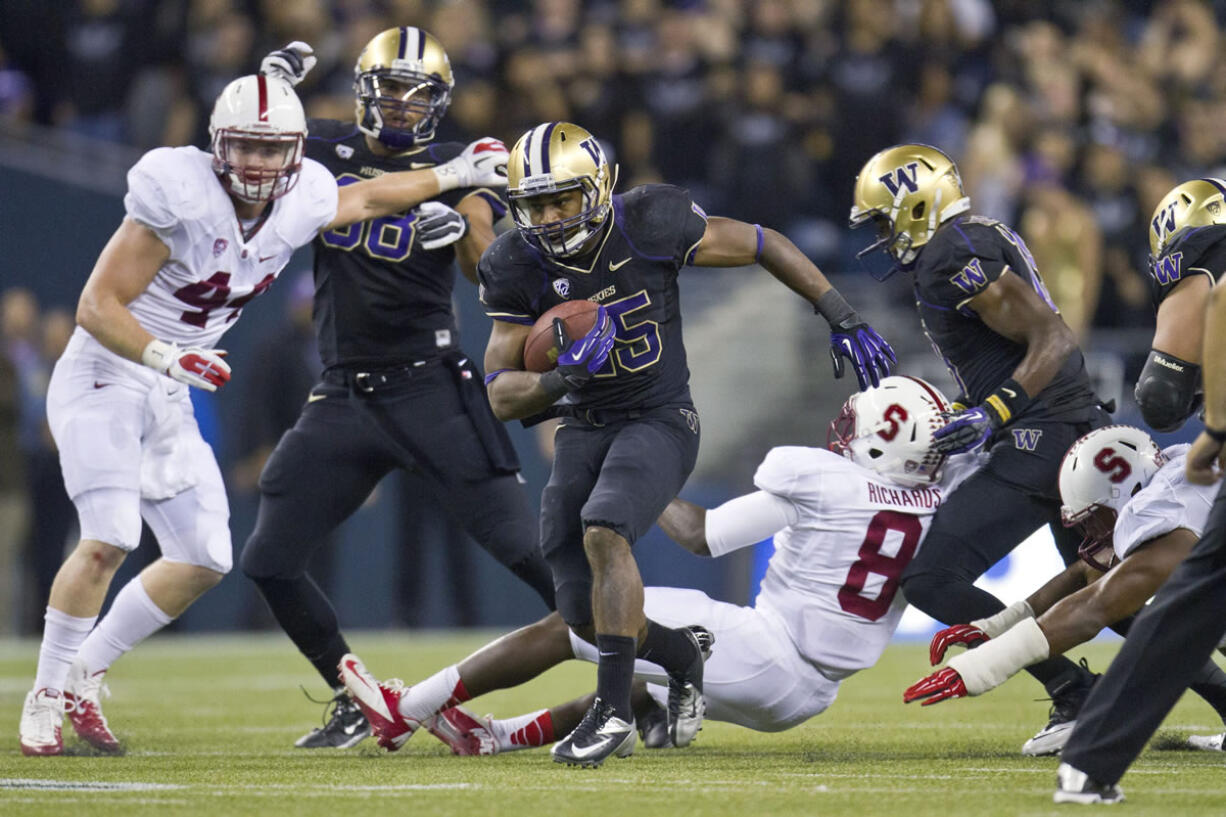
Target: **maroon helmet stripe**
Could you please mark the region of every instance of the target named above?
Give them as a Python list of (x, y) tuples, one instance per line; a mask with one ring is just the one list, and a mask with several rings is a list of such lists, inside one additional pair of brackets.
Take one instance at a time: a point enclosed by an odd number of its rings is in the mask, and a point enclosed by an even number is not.
[(265, 75), (261, 74), (258, 77), (258, 120), (266, 123), (268, 115), (268, 98), (266, 80)]
[(942, 411), (949, 409), (944, 401), (931, 387), (927, 382), (917, 377), (906, 375), (900, 375), (907, 379), (911, 380), (921, 386), (929, 395)]

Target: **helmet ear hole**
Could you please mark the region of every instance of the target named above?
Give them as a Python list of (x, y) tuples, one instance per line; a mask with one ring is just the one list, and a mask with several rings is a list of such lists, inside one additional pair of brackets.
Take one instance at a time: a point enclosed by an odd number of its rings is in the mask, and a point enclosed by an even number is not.
[(873, 448), (868, 450), (868, 454), (871, 459), (877, 459), (884, 455), (884, 453), (881, 449)]
[(921, 221), (925, 216), (926, 202), (921, 201), (912, 208), (912, 219), (915, 221)]

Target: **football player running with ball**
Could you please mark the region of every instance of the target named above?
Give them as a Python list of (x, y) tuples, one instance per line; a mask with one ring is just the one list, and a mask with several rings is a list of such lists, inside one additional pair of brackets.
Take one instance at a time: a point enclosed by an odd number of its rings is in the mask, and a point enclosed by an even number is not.
[(405, 171), (438, 180), (438, 185), (395, 214), (319, 235), (313, 243), (315, 291), (314, 322), (325, 370), (292, 429), (282, 437), (263, 470), (258, 520), (241, 556), (242, 571), (256, 583), (281, 626), (335, 695), (327, 720), (294, 743), (298, 748), (348, 748), (371, 734), (368, 723), (337, 681), (336, 667), (349, 650), (333, 606), (306, 570), (327, 535), (360, 507), (380, 480), (397, 467), (422, 474), (434, 490), (421, 500), (442, 509), (451, 521), (539, 594), (547, 609), (554, 609), (552, 576), (539, 551), (537, 520), (518, 476), (519, 462), (504, 426), (492, 416), (479, 368), (462, 349), (452, 302), (456, 265), (474, 283), (477, 259), (494, 238), (493, 223), (506, 209), (497, 191), (506, 185), (506, 149), (497, 139), (483, 138), (469, 145), (432, 142), (450, 101), (454, 81), (446, 52), (434, 36), (416, 27), (399, 27), (380, 32), (368, 43), (355, 63), (356, 121), (311, 120), (306, 155), (326, 166), (342, 187), (390, 172)]
[[(947, 426), (936, 433), (935, 448), (949, 454), (982, 448), (989, 453), (988, 463), (947, 501), (937, 515), (923, 551), (902, 574), (902, 586), (910, 604), (947, 625), (993, 616), (1006, 606), (973, 582), (1039, 527), (1049, 524), (1066, 565), (1077, 559), (1078, 536), (1061, 526), (1057, 478), (1062, 456), (1077, 438), (1109, 421), (1093, 392), (1080, 349), (1047, 293), (1027, 246), (1015, 232), (999, 221), (972, 214), (957, 168), (949, 157), (930, 145), (906, 144), (882, 150), (865, 164), (856, 180), (850, 226), (872, 225), (878, 240), (860, 254), (886, 252), (890, 273), (900, 269), (910, 272), (917, 310), (925, 332), (962, 391)], [(1046, 743), (1069, 729), (1094, 677), (1065, 657), (1054, 657), (1026, 668), (1054, 698), (1050, 723), (1022, 749), (1027, 754), (1048, 754)]]
[[(230, 570), (232, 560), (226, 495), (216, 460), (201, 436), (189, 401), (188, 386), (213, 391), (230, 380), (231, 370), (217, 342), (251, 300), (268, 289), (296, 250), (322, 233), (402, 211), (409, 204), (438, 193), (439, 181), (433, 174), (396, 173), (340, 188), (325, 167), (302, 156), (307, 130), (303, 109), (288, 81), (260, 75), (235, 79), (219, 95), (210, 119), (211, 151), (185, 147), (150, 150), (129, 172), (125, 219), (102, 251), (79, 299), (76, 331), (54, 369), (48, 392), (48, 422), (59, 450), (65, 483), (80, 518), (81, 541), (60, 569), (51, 590), (34, 687), (26, 697), (20, 724), (21, 749), (28, 755), (62, 755), (61, 723), (66, 710), (78, 734), (100, 750), (116, 752), (120, 747), (100, 711), (99, 696), (103, 675), (117, 658), (175, 618)], [(125, 555), (139, 544), (142, 517), (156, 536), (163, 555), (119, 591), (105, 619), (93, 627), (110, 582)]]
[[(658, 521), (667, 534), (695, 554), (718, 557), (775, 536), (775, 548), (754, 606), (744, 607), (713, 600), (698, 590), (664, 587), (645, 588), (645, 614), (657, 624), (677, 628), (701, 620), (695, 634), (711, 655), (704, 668), (703, 691), (707, 717), (766, 732), (787, 730), (821, 713), (833, 703), (842, 681), (877, 662), (907, 607), (898, 585), (899, 574), (919, 551), (936, 510), (978, 464), (975, 454), (947, 459), (929, 449), (933, 431), (941, 427), (948, 404), (938, 390), (918, 378), (895, 376), (882, 379), (880, 387), (853, 394), (829, 430), (830, 449), (785, 446), (769, 451), (753, 478), (758, 490), (710, 510), (676, 498)], [(570, 658), (600, 662), (597, 648), (570, 631), (557, 613), (494, 642), (424, 682), (403, 690), (371, 719), (383, 744), (397, 749), (421, 726), (449, 745), (457, 755), (494, 754), (550, 744), (580, 724), (594, 696), (507, 719), (477, 719), (458, 704), (468, 698), (520, 684)], [(674, 745), (666, 729), (670, 676), (657, 662), (641, 658), (635, 662), (634, 715), (649, 749)], [(449, 698), (440, 691), (456, 687), (465, 695)]]
[[(692, 630), (663, 626), (644, 617), (642, 584), (631, 548), (678, 492), (696, 462), (700, 422), (691, 400), (681, 328), (677, 275), (683, 266), (745, 266), (756, 262), (805, 298), (831, 323), (834, 347), (850, 357), (863, 387), (887, 374), (894, 355), (885, 342), (857, 316), (814, 265), (782, 235), (752, 224), (707, 216), (682, 188), (650, 184), (614, 195), (615, 171), (595, 137), (577, 125), (553, 121), (533, 128), (518, 140), (508, 161), (509, 197), (516, 230), (502, 234), (485, 252), (478, 267), (482, 301), (494, 324), (485, 358), (491, 406), (500, 420), (560, 415), (552, 474), (542, 496), (540, 544), (553, 573), (559, 613), (571, 627), (600, 648), (596, 701), (572, 733), (553, 748), (556, 761), (592, 767), (633, 748), (636, 733), (630, 693), (636, 656), (660, 664), (670, 675), (669, 724), (677, 745), (688, 745), (701, 724), (703, 658)], [(557, 368), (542, 375), (524, 370), (523, 344), (537, 318), (558, 303), (588, 299), (600, 305), (594, 326), (585, 337), (570, 338), (559, 328)]]

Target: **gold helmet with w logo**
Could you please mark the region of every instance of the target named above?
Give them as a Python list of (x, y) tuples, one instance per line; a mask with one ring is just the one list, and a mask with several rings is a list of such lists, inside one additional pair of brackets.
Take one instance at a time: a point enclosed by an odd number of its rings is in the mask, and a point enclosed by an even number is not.
[[(520, 233), (528, 243), (550, 256), (566, 257), (578, 253), (606, 222), (611, 208), (612, 194), (616, 179), (616, 165), (611, 167), (597, 139), (581, 126), (565, 122), (548, 122), (534, 127), (522, 136), (512, 148), (508, 162), (508, 196), (512, 217)], [(539, 214), (534, 217), (533, 199), (577, 189), (581, 195), (581, 205), (576, 213), (558, 220), (543, 222)]]
[(913, 262), (920, 248), (925, 245), (943, 222), (969, 209), (970, 202), (963, 189), (959, 173), (952, 159), (937, 148), (920, 144), (904, 144), (881, 150), (863, 166), (856, 180), (849, 222), (852, 229), (871, 222), (878, 228), (878, 240), (859, 255), (883, 249), (899, 264), (906, 265)]
[(1196, 227), (1226, 223), (1226, 181), (1215, 178), (1202, 178), (1183, 182), (1172, 189), (1158, 204), (1151, 219), (1149, 237), (1152, 260), (1157, 260), (1170, 241), (1171, 237), (1187, 227)]
[(360, 130), (393, 150), (404, 150), (433, 140), (439, 122), (450, 104), (454, 80), (447, 54), (437, 39), (427, 32), (416, 27), (400, 27), (385, 30), (373, 37), (360, 54), (355, 67), (356, 114)]

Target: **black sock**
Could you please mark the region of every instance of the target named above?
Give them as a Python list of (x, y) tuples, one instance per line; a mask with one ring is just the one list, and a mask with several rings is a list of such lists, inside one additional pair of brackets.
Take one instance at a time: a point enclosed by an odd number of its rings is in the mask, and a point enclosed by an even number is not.
[(666, 627), (649, 619), (647, 619), (646, 635), (638, 649), (637, 657), (657, 664), (673, 675), (685, 673), (694, 662), (696, 655), (692, 639), (682, 630)]
[(1031, 665), (1025, 668), (1028, 673), (1038, 680), (1043, 683), (1048, 694), (1053, 697), (1065, 691), (1070, 683), (1081, 679), (1083, 675), (1087, 677), (1091, 674), (1062, 654)]
[(330, 689), (337, 686), (339, 660), (350, 650), (339, 630), (339, 625), (334, 609), (324, 594), (308, 575), (293, 578), (260, 578), (254, 580), (278, 622), (300, 651), (316, 669)]
[(628, 722), (634, 720), (630, 702), (635, 659), (636, 641), (635, 637), (598, 634), (595, 639), (599, 654), (597, 681), (597, 695), (604, 703), (612, 705), (617, 716)]

